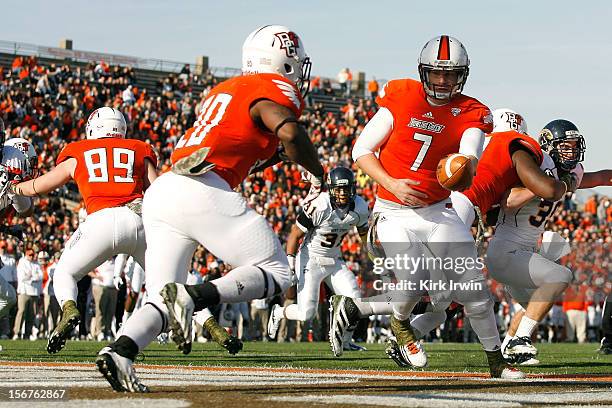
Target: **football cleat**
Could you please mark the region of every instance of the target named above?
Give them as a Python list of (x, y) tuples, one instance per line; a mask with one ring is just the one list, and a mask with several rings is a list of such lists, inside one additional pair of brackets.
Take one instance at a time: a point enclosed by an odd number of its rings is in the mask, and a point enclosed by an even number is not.
[(272, 307), (269, 320), (268, 321), (268, 325), (267, 329), (268, 335), (271, 339), (275, 339), (280, 325), (280, 323), (283, 317), (280, 315), (279, 310), (283, 307), (275, 303)]
[(515, 337), (509, 341), (507, 346), (504, 351), (508, 356), (517, 355), (530, 355), (535, 357), (539, 351), (532, 344), (531, 339), (525, 336), (523, 337)]
[(427, 355), (417, 339), (410, 324), (409, 320), (401, 321), (392, 316), (390, 324), (390, 327), (395, 337), (400, 352), (405, 361), (412, 366), (416, 368), (424, 368), (427, 364)]
[(612, 342), (610, 342), (605, 336), (601, 341), (600, 348), (598, 349), (598, 353), (605, 355), (611, 355), (612, 353)]
[(193, 300), (186, 290), (184, 285), (177, 283), (167, 283), (160, 292), (164, 302), (168, 309), (169, 315), (169, 325), (172, 331), (171, 337), (183, 354), (189, 354), (192, 346), (192, 318), (195, 306)]
[(63, 304), (62, 311), (62, 318), (48, 339), (47, 347), (47, 351), (50, 355), (58, 352), (64, 348), (67, 339), (71, 336), (72, 332), (80, 323), (80, 314), (74, 301), (68, 300)]
[(333, 295), (330, 299), (331, 308), (329, 308), (330, 318), (330, 322), (329, 339), (332, 351), (337, 358), (343, 354), (344, 346), (344, 337), (347, 331), (352, 330), (359, 321), (359, 311), (352, 299), (346, 296), (338, 295)]
[(96, 360), (96, 364), (99, 371), (109, 383), (113, 389), (118, 392), (133, 392), (144, 393), (149, 392), (148, 387), (141, 383), (137, 377), (131, 360), (116, 353), (112, 348), (107, 346), (100, 351)]
[(387, 347), (385, 348), (385, 352), (389, 358), (391, 358), (399, 367), (404, 368), (412, 366), (403, 358), (401, 353), (400, 348), (396, 341), (395, 337), (389, 337), (387, 341)]
[(225, 329), (218, 324), (214, 317), (211, 317), (205, 321), (203, 326), (210, 334), (212, 339), (221, 346), (227, 350), (230, 354), (234, 355), (241, 351), (243, 347), (242, 341), (236, 337), (229, 335)]
[(498, 378), (511, 380), (522, 379), (526, 377), (523, 372), (511, 366), (505, 361), (500, 349), (493, 351), (485, 351), (487, 358), (490, 370), (490, 374), (492, 378)]
[(518, 354), (520, 355), (515, 355), (514, 361), (515, 362), (510, 364), (525, 366), (532, 366), (539, 365), (540, 361), (532, 355), (528, 354)]
[(344, 351), (367, 351), (367, 348), (366, 348), (355, 343), (351, 341), (349, 342), (344, 343), (343, 348)]

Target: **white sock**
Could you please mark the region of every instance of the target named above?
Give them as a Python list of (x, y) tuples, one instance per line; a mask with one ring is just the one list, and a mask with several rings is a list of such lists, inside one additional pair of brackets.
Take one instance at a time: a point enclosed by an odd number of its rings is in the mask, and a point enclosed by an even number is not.
[(198, 325), (203, 326), (206, 321), (211, 317), (213, 317), (213, 316), (209, 310), (209, 309), (205, 308), (197, 312), (193, 315), (193, 319)]
[(516, 337), (526, 337), (530, 338), (534, 330), (537, 326), (539, 322), (528, 317), (525, 314), (521, 319), (519, 326), (516, 333)]
[(427, 312), (423, 314), (417, 315), (411, 319), (410, 324), (415, 332), (415, 334), (419, 339), (425, 336), (426, 334), (435, 329), (444, 323), (446, 319), (446, 311), (439, 311), (437, 312)]
[(502, 343), (501, 347), (502, 351), (504, 351), (508, 344), (508, 343), (515, 337), (508, 334), (507, 333)]
[(150, 304), (145, 304), (142, 308), (138, 309), (133, 315), (121, 328), (117, 336), (125, 335), (133, 340), (137, 345), (139, 350), (143, 350), (146, 346), (156, 339), (162, 330), (163, 322), (162, 316), (157, 308)]
[(354, 299), (353, 300), (358, 309), (360, 314), (360, 318), (368, 317), (374, 315), (391, 315), (393, 312), (393, 308), (391, 302), (372, 301), (368, 301), (364, 299)]

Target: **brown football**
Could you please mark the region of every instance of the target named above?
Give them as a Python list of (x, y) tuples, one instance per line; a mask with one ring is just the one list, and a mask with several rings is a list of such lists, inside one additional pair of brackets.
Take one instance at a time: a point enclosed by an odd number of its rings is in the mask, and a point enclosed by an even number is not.
[(452, 191), (462, 191), (470, 187), (473, 179), (474, 170), (473, 167), (472, 162), (468, 156), (458, 153), (454, 153), (443, 158), (438, 164), (436, 174), (439, 183), (445, 188)]

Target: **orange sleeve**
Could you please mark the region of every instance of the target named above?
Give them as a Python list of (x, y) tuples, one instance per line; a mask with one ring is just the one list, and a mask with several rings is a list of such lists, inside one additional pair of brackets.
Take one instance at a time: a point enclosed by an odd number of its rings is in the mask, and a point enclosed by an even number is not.
[(476, 128), (481, 130), (487, 134), (492, 132), (493, 128), (493, 120), (491, 112), (486, 106), (476, 101), (475, 105), (471, 107), (470, 112), (469, 119), (465, 122), (461, 132), (465, 131), (467, 129), (472, 128)]
[(69, 158), (76, 158), (76, 149), (73, 144), (67, 144), (69, 145), (65, 146), (58, 156), (56, 161), (56, 165), (58, 165), (63, 162)]
[(518, 142), (520, 146), (524, 148), (533, 155), (539, 165), (541, 165), (543, 161), (543, 153), (539, 144), (532, 139), (527, 139), (527, 137), (517, 133), (517, 137), (513, 138), (509, 143)]
[(298, 118), (301, 116), (304, 106), (304, 102), (299, 91), (294, 84), (279, 75), (274, 75), (272, 76), (267, 76), (258, 80), (253, 89), (250, 96), (254, 102), (259, 99), (267, 99), (286, 107), (290, 109)]
[(151, 145), (147, 143), (143, 142), (144, 152), (144, 158), (147, 159), (151, 160), (151, 161), (156, 169), (158, 164), (157, 161), (157, 156), (154, 151)]

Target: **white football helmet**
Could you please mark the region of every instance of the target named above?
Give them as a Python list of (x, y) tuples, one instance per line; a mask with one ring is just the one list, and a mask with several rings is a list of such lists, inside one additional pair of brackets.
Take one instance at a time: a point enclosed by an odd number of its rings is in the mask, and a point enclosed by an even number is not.
[(274, 73), (279, 74), (295, 83), (303, 97), (308, 93), (310, 81), (311, 62), (305, 51), (303, 43), (296, 33), (284, 26), (278, 25), (268, 25), (259, 28), (251, 33), (244, 42), (242, 52), (242, 71), (247, 74), (264, 73)]
[(103, 107), (95, 110), (89, 117), (86, 126), (86, 139), (96, 139), (112, 137), (113, 138), (125, 138), (127, 130), (126, 122), (122, 113), (114, 108), (107, 107)]
[(528, 134), (527, 124), (523, 116), (516, 112), (510, 109), (505, 108), (495, 109), (492, 113), (493, 119), (493, 132), (504, 132), (513, 130), (526, 135)]
[(11, 138), (6, 141), (2, 150), (1, 166), (6, 172), (9, 180), (22, 181), (34, 178), (38, 172), (38, 159), (37, 154), (32, 144), (24, 138)]
[[(418, 64), (419, 75), (425, 91), (429, 96), (438, 99), (449, 99), (461, 93), (468, 77), (470, 63), (466, 49), (460, 41), (450, 36), (443, 35), (434, 38), (426, 43), (421, 51)], [(437, 89), (429, 80), (429, 72), (434, 70), (457, 71), (457, 82), (452, 88), (450, 92), (443, 92)]]

